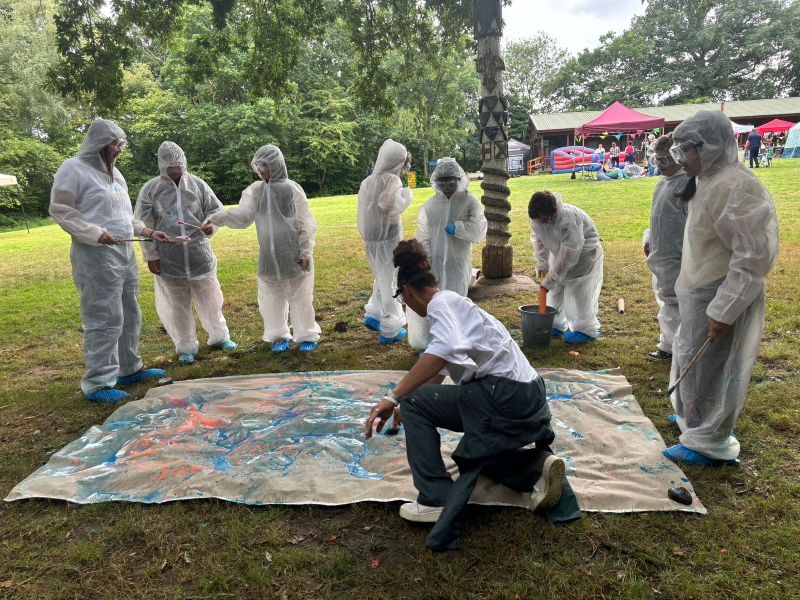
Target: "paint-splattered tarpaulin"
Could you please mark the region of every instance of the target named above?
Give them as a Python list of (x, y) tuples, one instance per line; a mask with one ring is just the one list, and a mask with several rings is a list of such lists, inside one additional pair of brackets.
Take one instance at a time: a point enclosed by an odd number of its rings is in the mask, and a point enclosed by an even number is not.
[[(405, 457), (405, 435), (364, 437), (363, 428), (369, 409), (377, 397), (399, 380), (404, 373), (388, 371), (292, 373), (197, 380), (151, 389), (143, 399), (119, 407), (103, 425), (94, 427), (51, 457), (50, 461), (11, 491), (6, 501), (45, 496), (83, 504), (117, 500), (150, 503), (212, 497), (250, 504), (344, 504), (362, 501), (412, 500), (417, 497)], [(706, 513), (698, 499), (686, 509), (667, 498), (667, 489), (678, 484), (693, 490), (682, 471), (660, 454), (665, 444), (632, 395), (631, 387), (619, 371), (593, 372), (558, 370), (544, 372), (556, 433), (555, 450), (567, 460), (567, 473), (583, 511), (615, 511), (686, 510)], [(472, 496), (477, 503), (528, 506), (529, 498), (484, 479)], [(461, 435), (443, 431), (443, 451), (452, 474), (458, 469), (449, 458)]]

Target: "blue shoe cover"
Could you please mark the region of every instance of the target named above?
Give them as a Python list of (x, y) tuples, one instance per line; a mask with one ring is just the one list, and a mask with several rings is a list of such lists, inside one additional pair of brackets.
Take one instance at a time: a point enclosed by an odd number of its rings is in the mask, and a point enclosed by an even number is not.
[(565, 332), (564, 335), (565, 342), (573, 344), (580, 344), (597, 339), (591, 337), (586, 334), (579, 332)]
[(391, 344), (399, 341), (407, 337), (407, 332), (405, 329), (401, 329), (396, 336), (392, 338), (387, 338), (383, 336), (380, 336), (380, 342), (383, 344)]
[(271, 351), (277, 353), (283, 352), (287, 350), (289, 346), (289, 339), (280, 340), (273, 343), (272, 346)]
[(676, 444), (662, 451), (663, 455), (674, 462), (689, 465), (718, 466), (722, 466), (728, 464), (733, 464), (737, 461), (728, 461), (709, 457), (686, 447), (681, 444)]
[(229, 351), (233, 350), (237, 348), (237, 344), (231, 340), (229, 339), (217, 345), (219, 348), (225, 351)]
[(114, 389), (102, 389), (90, 394), (86, 395), (87, 399), (93, 402), (113, 404), (117, 403), (119, 400), (131, 397), (126, 392)]
[(189, 365), (193, 363), (195, 359), (195, 355), (188, 353), (184, 353), (180, 355), (179, 360), (180, 363), (185, 365)]
[(364, 325), (369, 329), (373, 331), (380, 332), (380, 321), (372, 317), (366, 317), (364, 321)]
[(563, 331), (555, 328), (553, 328), (552, 331), (552, 337), (557, 338), (561, 337), (564, 333)]
[(309, 352), (314, 351), (317, 347), (317, 342), (313, 341), (308, 341), (300, 343), (299, 351), (304, 352)]
[(136, 373), (126, 376), (117, 378), (116, 383), (122, 386), (135, 384), (150, 378), (159, 378), (166, 374), (166, 370), (152, 368), (150, 369), (143, 369)]

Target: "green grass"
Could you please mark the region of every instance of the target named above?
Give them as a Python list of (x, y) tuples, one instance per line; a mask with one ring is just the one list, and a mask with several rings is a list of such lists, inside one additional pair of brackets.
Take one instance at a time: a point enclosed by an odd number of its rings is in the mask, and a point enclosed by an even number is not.
[[(556, 527), (525, 511), (476, 507), (469, 510), (461, 552), (434, 556), (423, 547), (427, 529), (400, 521), (396, 504), (365, 503), (348, 507), (251, 507), (210, 500), (150, 506), (111, 503), (84, 507), (45, 500), (0, 504), (0, 598), (625, 598), (800, 598), (800, 419), (798, 398), (800, 266), (800, 161), (777, 161), (774, 168), (757, 171), (776, 199), (781, 227), (781, 256), (767, 283), (767, 327), (745, 408), (736, 430), (742, 444), (741, 467), (715, 470), (698, 467), (685, 469), (710, 514), (588, 514), (578, 523)], [(85, 401), (78, 390), (83, 368), (77, 294), (71, 280), (68, 236), (54, 225), (0, 235), (0, 495), (42, 465), (50, 455), (114, 411)], [(236, 374), (335, 369), (409, 369), (417, 355), (406, 344), (384, 347), (360, 325), (371, 279), (355, 223), (354, 196), (311, 199), (319, 227), (316, 252), (316, 305), (324, 336), (317, 352), (305, 356), (293, 350), (276, 357), (260, 342), (262, 324), (256, 303), (256, 231), (221, 230), (214, 240), (228, 321), (240, 348), (229, 356), (203, 347), (194, 366), (179, 366), (170, 341), (161, 331), (153, 303), (152, 277), (143, 267), (140, 301), (144, 316), (141, 351), (147, 365), (164, 367), (175, 380)], [(539, 352), (525, 350), (534, 366), (591, 369), (621, 366), (643, 408), (669, 445), (678, 439), (666, 418), (672, 412), (665, 394), (669, 367), (644, 361), (657, 339), (656, 307), (639, 241), (648, 222), (653, 180), (583, 182), (560, 175), (512, 179), (512, 229), (516, 272), (533, 275), (526, 202), (535, 189), (549, 188), (588, 211), (598, 225), (607, 257), (600, 315), (605, 338), (570, 357), (562, 340)], [(516, 306), (534, 300), (520, 295), (488, 301), (483, 305), (513, 330), (520, 327)], [(431, 192), (420, 188), (405, 216), (406, 238), (413, 234), (417, 209)], [(618, 297), (626, 298), (628, 313), (620, 316), (615, 309)], [(332, 331), (338, 320), (351, 325), (345, 334)], [(148, 386), (134, 388), (133, 398), (142, 398)]]

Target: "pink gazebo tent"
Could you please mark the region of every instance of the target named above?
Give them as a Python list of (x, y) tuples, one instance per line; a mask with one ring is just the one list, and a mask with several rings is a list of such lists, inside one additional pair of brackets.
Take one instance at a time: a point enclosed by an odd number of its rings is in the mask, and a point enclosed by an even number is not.
[(575, 136), (582, 136), (610, 132), (633, 132), (645, 130), (651, 130), (664, 127), (665, 119), (653, 117), (640, 113), (629, 108), (617, 101), (608, 108), (596, 118), (580, 127), (575, 129)]
[(782, 132), (787, 131), (792, 128), (796, 124), (790, 122), (784, 121), (780, 119), (775, 119), (757, 128), (758, 134), (763, 136), (765, 133), (776, 132)]

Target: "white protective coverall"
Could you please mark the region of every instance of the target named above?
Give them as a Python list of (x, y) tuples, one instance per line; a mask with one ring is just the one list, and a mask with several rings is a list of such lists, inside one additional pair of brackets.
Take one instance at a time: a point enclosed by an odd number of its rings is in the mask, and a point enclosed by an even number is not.
[(537, 271), (549, 271), (543, 284), (548, 291), (546, 304), (558, 311), (554, 323), (554, 328), (563, 331), (581, 332), (593, 338), (600, 334), (600, 325), (597, 315), (599, 308), (599, 297), (603, 280), (603, 253), (597, 229), (589, 215), (578, 207), (563, 203), (559, 193), (555, 193), (557, 204), (557, 213), (554, 224), (541, 224), (531, 219), (532, 234), (530, 239), (533, 247)]
[[(429, 257), (432, 271), (438, 280), (440, 289), (452, 291), (466, 298), (472, 275), (472, 244), (483, 242), (488, 226), (480, 201), (468, 191), (469, 178), (454, 158), (441, 158), (431, 176), (431, 183), (436, 193), (418, 211), (416, 239), (422, 243)], [(409, 344), (420, 351), (428, 346), (429, 330), (427, 318), (419, 317), (412, 309), (407, 309)], [(444, 193), (436, 188), (437, 181), (442, 178), (456, 178), (459, 186), (449, 200)], [(445, 227), (451, 223), (455, 223), (455, 235), (446, 233)]]
[(83, 327), (84, 358), (87, 370), (81, 381), (81, 388), (86, 396), (116, 384), (116, 377), (130, 375), (142, 369), (142, 361), (138, 353), (141, 324), (141, 314), (137, 300), (139, 289), (138, 267), (132, 242), (101, 246), (98, 241), (103, 231), (118, 239), (128, 239), (140, 234), (146, 226), (140, 221), (133, 221), (133, 212), (125, 179), (117, 169), (113, 168), (113, 178), (108, 175), (105, 164), (98, 152), (118, 138), (126, 138), (123, 130), (112, 121), (97, 119), (90, 126), (76, 157), (63, 162), (56, 174), (51, 192), (50, 215), (72, 238), (70, 255), (74, 283), (80, 296), (80, 310)]
[(396, 337), (406, 321), (401, 301), (392, 297), (396, 293), (397, 271), (393, 264), (393, 252), (403, 237), (402, 213), (412, 202), (414, 193), (408, 188), (403, 188), (399, 175), (406, 160), (407, 152), (403, 144), (387, 139), (379, 150), (373, 174), (363, 180), (358, 194), (357, 209), (357, 225), (366, 247), (366, 257), (374, 277), (373, 293), (365, 307), (366, 316), (380, 320), (380, 335), (390, 339)]
[[(311, 212), (308, 200), (301, 186), (288, 178), (285, 161), (281, 150), (272, 144), (260, 147), (252, 159), (254, 171), (259, 163), (266, 162), (270, 171), (270, 181), (257, 181), (244, 190), (239, 206), (215, 213), (208, 219), (213, 225), (245, 229), (255, 222), (260, 249), (258, 263), (258, 304), (264, 323), (264, 341), (271, 342), (292, 339), (296, 342), (316, 342), (320, 339), (321, 328), (315, 320), (313, 304), (314, 271), (313, 254), (317, 224)], [(309, 260), (308, 269), (304, 271), (298, 261)], [(290, 332), (288, 321), (290, 313), (294, 336)]]
[(765, 280), (779, 253), (779, 230), (775, 207), (771, 195), (757, 177), (737, 160), (738, 154), (731, 121), (720, 111), (701, 111), (678, 126), (674, 133), (675, 144), (691, 140), (704, 145), (697, 148), (702, 162), (695, 197), (689, 201), (681, 271), (675, 286), (680, 310), (680, 322), (673, 354), (671, 384), (676, 380), (708, 337), (708, 318), (731, 325), (725, 335), (712, 341), (674, 393), (672, 399), (682, 433), (679, 440), (684, 446), (714, 459), (733, 460), (739, 455), (739, 443), (731, 434), (743, 406), (750, 378), (758, 353), (765, 322)]
[[(203, 180), (187, 172), (187, 161), (181, 148), (173, 142), (164, 141), (158, 150), (158, 163), (161, 176), (148, 181), (142, 188), (137, 199), (135, 214), (147, 227), (163, 231), (172, 237), (189, 236), (192, 240), (186, 243), (162, 244), (157, 242), (141, 243), (143, 258), (147, 261), (160, 260), (161, 274), (155, 278), (155, 305), (161, 321), (175, 344), (177, 353), (196, 355), (199, 349), (195, 321), (192, 311), (193, 300), (202, 325), (209, 335), (208, 345), (218, 345), (230, 339), (228, 327), (222, 313), (223, 296), (216, 272), (217, 261), (208, 238), (200, 230), (177, 224), (180, 221), (201, 227), (212, 213), (225, 210), (212, 190)], [(183, 174), (177, 185), (167, 174), (167, 167), (178, 165), (182, 168)]]
[(646, 261), (653, 275), (653, 289), (660, 308), (658, 318), (661, 333), (658, 348), (663, 351), (671, 354), (675, 333), (680, 322), (677, 297), (674, 286), (680, 272), (684, 230), (686, 222), (687, 206), (680, 204), (675, 194), (684, 188), (689, 179), (682, 169), (670, 176), (662, 176), (654, 189), (651, 212), (650, 228), (645, 231), (642, 244), (650, 244), (650, 254)]

